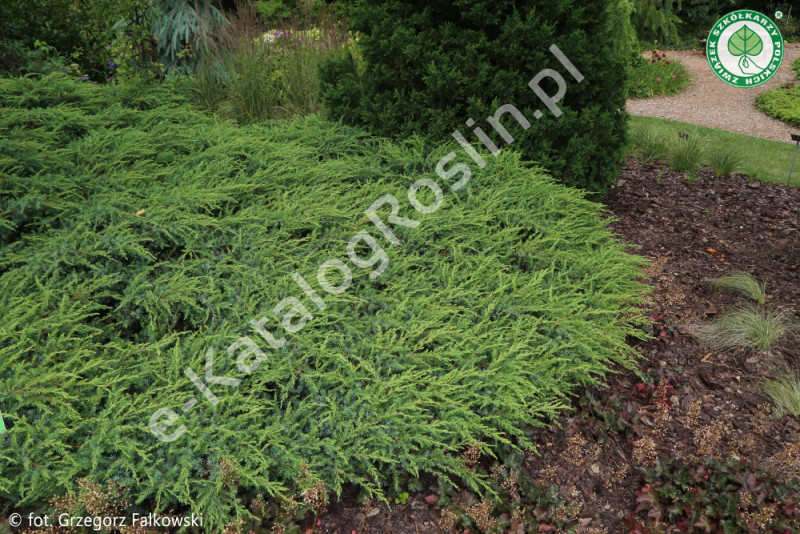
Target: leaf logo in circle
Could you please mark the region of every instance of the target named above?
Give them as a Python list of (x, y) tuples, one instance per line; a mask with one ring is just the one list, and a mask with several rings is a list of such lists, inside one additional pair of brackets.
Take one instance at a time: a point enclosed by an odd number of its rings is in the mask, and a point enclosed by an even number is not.
[(728, 51), (734, 56), (742, 56), (737, 64), (744, 74), (748, 74), (744, 70), (750, 68), (751, 64), (762, 70), (764, 70), (752, 61), (751, 56), (756, 56), (762, 52), (763, 48), (763, 42), (759, 36), (745, 24), (731, 36), (728, 42)]

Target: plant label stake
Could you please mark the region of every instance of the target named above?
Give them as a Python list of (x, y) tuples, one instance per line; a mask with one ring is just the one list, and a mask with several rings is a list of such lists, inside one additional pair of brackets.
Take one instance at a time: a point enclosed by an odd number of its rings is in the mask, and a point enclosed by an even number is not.
[(793, 169), (796, 159), (798, 151), (800, 148), (800, 135), (796, 134), (791, 134), (791, 139), (796, 142), (796, 148), (791, 166), (788, 180), (787, 181), (787, 186), (790, 185), (791, 177)]
[(6, 433), (6, 428), (3, 420), (2, 413), (1, 411), (0, 414), (0, 435)]

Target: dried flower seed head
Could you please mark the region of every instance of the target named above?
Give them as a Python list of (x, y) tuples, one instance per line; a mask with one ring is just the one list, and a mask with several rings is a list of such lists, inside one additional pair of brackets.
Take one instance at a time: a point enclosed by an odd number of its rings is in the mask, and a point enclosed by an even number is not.
[(477, 503), (467, 509), (467, 514), (473, 519), (474, 519), (479, 529), (483, 532), (492, 532), (496, 530), (498, 525), (498, 520), (492, 517), (491, 515), (494, 510), (493, 504), (489, 501), (483, 501)]
[(481, 452), (481, 442), (473, 442), (464, 452), (461, 456), (464, 460), (467, 465), (471, 467), (475, 465), (480, 460)]
[(309, 465), (302, 465), (301, 472), (298, 480), (298, 484), (301, 489), (301, 495), (303, 502), (309, 505), (314, 509), (315, 513), (319, 514), (327, 505), (328, 501), (328, 496), (323, 481), (311, 473)]
[(539, 473), (541, 477), (545, 482), (550, 483), (555, 483), (557, 474), (559, 469), (557, 465), (548, 464), (542, 468)]
[(250, 510), (254, 513), (259, 514), (263, 514), (266, 506), (266, 502), (262, 494), (257, 494), (251, 501), (250, 506)]
[(227, 458), (223, 458), (220, 462), (218, 475), (225, 487), (234, 488), (238, 485), (238, 469), (235, 463)]
[(440, 524), (441, 529), (445, 532), (451, 532), (455, 525), (457, 520), (457, 516), (455, 512), (451, 509), (447, 509), (442, 511)]
[(608, 476), (603, 479), (603, 484), (606, 489), (610, 490), (614, 485), (621, 484), (629, 471), (629, 467), (627, 463), (623, 463), (611, 470)]
[(700, 457), (719, 456), (719, 446), (724, 433), (723, 422), (717, 421), (710, 426), (700, 427), (694, 433), (694, 443), (697, 449), (697, 453)]
[(764, 465), (771, 477), (781, 480), (787, 480), (793, 477), (800, 475), (800, 442), (791, 442), (776, 454), (764, 461)]
[(567, 439), (567, 448), (561, 455), (564, 462), (577, 466), (581, 466), (587, 463), (596, 461), (602, 451), (602, 447), (596, 442), (590, 442), (581, 434), (577, 434)]
[(770, 526), (773, 521), (778, 514), (777, 504), (767, 504), (761, 506), (757, 512), (743, 512), (741, 515), (747, 525), (759, 532), (765, 532), (768, 526)]
[(641, 465), (648, 466), (654, 465), (657, 458), (658, 453), (656, 445), (653, 439), (649, 436), (644, 436), (635, 442), (634, 443), (634, 447), (633, 456), (636, 462)]
[(244, 527), (245, 522), (244, 520), (236, 520), (236, 521), (229, 523), (224, 527), (223, 534), (239, 534), (242, 530), (243, 525)]
[(693, 401), (687, 411), (684, 426), (690, 429), (696, 427), (698, 423), (702, 405), (702, 401), (698, 399)]

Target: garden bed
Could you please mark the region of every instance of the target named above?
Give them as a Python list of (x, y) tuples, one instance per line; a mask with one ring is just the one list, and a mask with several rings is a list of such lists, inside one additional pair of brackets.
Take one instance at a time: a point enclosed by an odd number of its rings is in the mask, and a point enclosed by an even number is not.
[(766, 83), (751, 90), (744, 90), (727, 85), (716, 77), (710, 68), (705, 53), (700, 51), (674, 51), (669, 53), (670, 57), (683, 61), (691, 73), (692, 83), (687, 90), (678, 95), (671, 96), (663, 95), (648, 99), (629, 99), (626, 107), (630, 114), (662, 118), (725, 130), (750, 136), (780, 141), (789, 142), (790, 128), (785, 124), (758, 111), (755, 102), (756, 96), (793, 79), (794, 75), (790, 68), (791, 62), (800, 56), (800, 47), (791, 46), (786, 48), (784, 62), (778, 73)]
[[(625, 372), (609, 377), (607, 387), (587, 389), (575, 403), (575, 412), (559, 419), (560, 428), (539, 432), (536, 443), (542, 456), (528, 455), (521, 478), (557, 485), (561, 494), (581, 507), (566, 524), (584, 533), (627, 532), (646, 519), (647, 509), (636, 513), (637, 503), (645, 502), (643, 466), (636, 443), (659, 423), (653, 397), (656, 383), (667, 381), (670, 419), (655, 444), (657, 454), (681, 457), (695, 452), (695, 434), (722, 422), (726, 424), (715, 454), (728, 458), (735, 451), (744, 462), (765, 460), (800, 439), (800, 425), (795, 417), (772, 418), (770, 401), (758, 392), (756, 382), (767, 366), (763, 356), (715, 352), (702, 346), (689, 333), (688, 325), (717, 316), (741, 299), (732, 294), (708, 291), (708, 280), (734, 270), (747, 271), (766, 284), (767, 306), (793, 307), (800, 297), (800, 189), (751, 181), (739, 174), (731, 178), (702, 178), (690, 186), (682, 174), (670, 172), (662, 165), (631, 162), (623, 169), (620, 182), (606, 197), (606, 204), (619, 221), (614, 225), (624, 239), (640, 246), (638, 252), (654, 261), (646, 273), (653, 286), (654, 340), (635, 344), (643, 356), (637, 372)], [(373, 532), (415, 533), (442, 532), (440, 511), (424, 499), (437, 488), (431, 480), (425, 490), (390, 510), (344, 500), (333, 506), (314, 531), (330, 533)], [(551, 511), (542, 511), (542, 525), (555, 525)], [(696, 422), (686, 420), (693, 404), (699, 407)]]

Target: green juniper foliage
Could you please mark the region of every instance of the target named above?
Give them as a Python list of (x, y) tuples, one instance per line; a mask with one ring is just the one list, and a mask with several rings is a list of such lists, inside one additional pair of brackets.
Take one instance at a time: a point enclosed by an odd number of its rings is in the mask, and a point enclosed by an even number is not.
[(770, 116), (785, 122), (795, 127), (800, 126), (800, 86), (795, 85), (793, 86), (781, 87), (770, 90), (759, 95), (756, 99), (758, 109)]
[[(360, 34), (359, 46), (365, 65), (363, 74), (348, 53), (326, 64), (321, 71), (325, 104), (333, 116), (354, 124), (364, 125), (381, 136), (405, 138), (417, 133), (437, 146), (451, 138), (453, 131), (458, 129), (477, 147), (483, 147), (472, 130), (480, 126), (500, 149), (508, 145), (486, 121), (501, 105), (512, 104), (533, 124), (527, 131), (508, 115), (501, 121), (514, 139), (513, 147), (531, 161), (536, 161), (565, 183), (600, 193), (616, 180), (622, 159), (625, 136), (625, 58), (617, 53), (609, 22), (609, 0), (588, 2), (576, 0), (499, 0), (417, 2), (407, 1), (353, 0), (348, 19), (352, 30)], [(527, 84), (543, 69), (553, 69), (565, 76), (566, 92), (558, 106), (564, 114), (556, 119)], [(555, 43), (586, 78), (580, 83), (571, 77), (548, 50)], [(555, 80), (544, 78), (540, 87), (550, 96), (558, 93)], [(536, 121), (536, 111), (544, 111), (544, 116)], [(472, 127), (464, 124), (469, 118), (476, 122)]]
[[(327, 491), (339, 492), (349, 482), (380, 498), (406, 473), (454, 474), (475, 487), (487, 482), (466, 469), (458, 455), (470, 444), (530, 446), (530, 431), (556, 415), (574, 385), (592, 382), (613, 364), (631, 364), (635, 354), (624, 339), (636, 335), (643, 285), (636, 280), (642, 262), (611, 236), (602, 208), (506, 151), (455, 194), (446, 185), (442, 207), (427, 216), (414, 211), (405, 197), (409, 185), (421, 177), (439, 180), (432, 168), (442, 155), (423, 152), (419, 139), (397, 145), (313, 116), (295, 121), (239, 125), (197, 112), (166, 86), (91, 86), (54, 74), (41, 79), (0, 79), (0, 401), (8, 432), (0, 450), (0, 502), (33, 510), (53, 496), (75, 489), (81, 476), (101, 484), (110, 479), (129, 488), (135, 510), (189, 510), (205, 514), (208, 529), (250, 514), (243, 503), (256, 494), (291, 496), (301, 472), (323, 481)], [(316, 268), (331, 257), (347, 261), (347, 241), (360, 230), (369, 231), (384, 248), (390, 265), (379, 278), (351, 264), (354, 284), (337, 296), (317, 286)], [(363, 210), (386, 193), (401, 199), (399, 216), (422, 221), (416, 229), (391, 226), (401, 243), (391, 247), (367, 218)], [(201, 403), (179, 420), (186, 433), (171, 444), (158, 441), (147, 426), (151, 415), (162, 407), (179, 408), (195, 395)], [(202, 377), (207, 350), (214, 349), (214, 375), (243, 378), (240, 387), (210, 386), (220, 402), (212, 407), (183, 374), (187, 366)], [(254, 336), (269, 359), (255, 372), (243, 377), (226, 349), (241, 336)], [(298, 297), (314, 316), (297, 335), (284, 332), (272, 308), (286, 296)], [(273, 350), (255, 334), (248, 321), (266, 316), (270, 330), (287, 338), (286, 346)], [(290, 277), (299, 271), (328, 304), (323, 312), (314, 307)]]

